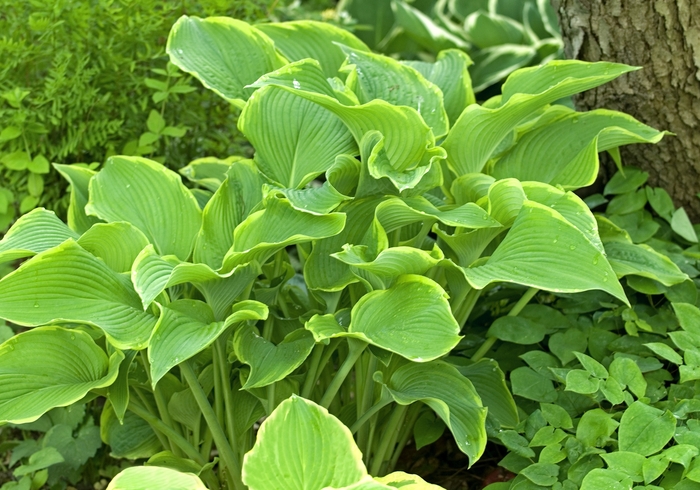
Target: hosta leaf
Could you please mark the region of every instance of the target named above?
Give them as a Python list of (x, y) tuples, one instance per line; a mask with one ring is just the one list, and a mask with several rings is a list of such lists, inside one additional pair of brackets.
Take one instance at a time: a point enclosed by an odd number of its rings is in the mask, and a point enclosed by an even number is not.
[(602, 62), (593, 64), (573, 60), (551, 62), (543, 66), (518, 70), (511, 75), (503, 86), (502, 106), (494, 109), (487, 108), (477, 105), (468, 106), (453, 127), (442, 145), (448, 152), (447, 163), (457, 176), (467, 173), (480, 172), (485, 164), (504, 137), (520, 123), (538, 109), (558, 99), (598, 86), (634, 69), (625, 65)]
[(531, 46), (505, 44), (481, 50), (472, 56), (474, 63), (470, 71), (474, 89), (477, 93), (500, 81), (510, 75), (513, 71), (526, 65), (537, 56), (537, 50)]
[(390, 488), (400, 488), (404, 490), (440, 490), (443, 488), (436, 485), (429, 484), (419, 476), (399, 471), (395, 471), (383, 477), (379, 477), (375, 479), (378, 482), (386, 485)]
[(434, 148), (435, 138), (430, 128), (415, 109), (405, 106), (395, 106), (385, 101), (377, 99), (358, 106), (345, 106), (333, 97), (306, 89), (307, 80), (317, 80), (322, 74), (318, 64), (311, 59), (296, 63), (296, 70), (292, 76), (283, 70), (266, 75), (256, 82), (254, 86), (276, 85), (307, 99), (333, 112), (345, 123), (359, 145), (367, 132), (378, 131), (384, 136), (384, 150), (387, 160), (394, 169), (400, 171), (409, 170), (421, 165), (425, 165), (432, 157), (442, 154)]
[(362, 455), (356, 445), (348, 428), (321, 407), (312, 402), (293, 395), (281, 403), (267, 419), (262, 423), (253, 449), (244, 456), (242, 479), (251, 490), (301, 490), (348, 486), (360, 480), (368, 473), (362, 462)]
[(232, 247), (234, 230), (260, 203), (262, 199), (262, 179), (259, 173), (251, 161), (238, 161), (231, 164), (224, 175), (224, 179), (204, 209), (202, 215), (202, 226), (197, 236), (193, 254), (194, 261), (204, 263), (215, 269), (220, 267), (226, 252)]
[(459, 341), (459, 327), (451, 312), (446, 293), (437, 283), (425, 277), (413, 275), (400, 276), (391, 288), (372, 292), (365, 295), (353, 307), (349, 332), (355, 334), (361, 334), (372, 344), (418, 362), (430, 361), (448, 353)]
[(147, 422), (130, 411), (126, 412), (122, 421), (118, 419), (111, 404), (107, 403), (102, 410), (100, 418), (100, 434), (102, 441), (110, 447), (110, 454), (116, 458), (126, 458), (131, 459), (148, 458), (162, 450), (162, 446), (153, 430)]
[(195, 264), (179, 261), (175, 256), (168, 256), (162, 257), (155, 253), (153, 246), (149, 245), (139, 255), (134, 262), (131, 278), (135, 289), (141, 299), (144, 310), (167, 288), (188, 282), (194, 284), (206, 298), (207, 302), (214, 312), (215, 317), (220, 320), (226, 316), (231, 305), (238, 296), (254, 279), (258, 274), (258, 267), (254, 264), (248, 264), (235, 267), (226, 274), (217, 273), (205, 264)]
[(252, 367), (250, 373), (242, 389), (249, 389), (267, 386), (288, 376), (305, 361), (315, 344), (314, 339), (310, 332), (303, 329), (299, 329), (287, 334), (283, 341), (276, 345), (257, 334), (253, 326), (245, 325), (236, 331), (233, 344), (236, 355), (240, 361)]
[(522, 24), (521, 24), (510, 18), (498, 14), (494, 12), (485, 12), (480, 10), (469, 15), (465, 20), (464, 28), (467, 34), (474, 44), (480, 49), (484, 49), (498, 45), (511, 44), (525, 44), (525, 33)]
[(483, 406), (487, 408), (489, 417), (493, 417), (502, 427), (515, 427), (519, 422), (518, 409), (505, 381), (505, 376), (497, 362), (491, 359), (482, 359), (475, 363), (467, 366), (456, 366), (459, 372), (471, 382), (476, 390), (482, 402)]
[(662, 449), (673, 436), (676, 428), (676, 420), (674, 416), (669, 410), (663, 411), (645, 404), (640, 401), (636, 401), (623, 413), (618, 431), (619, 437), (619, 447), (621, 451), (630, 451), (644, 456), (648, 456)]
[(542, 289), (560, 292), (577, 292), (596, 289), (605, 291), (626, 303), (627, 299), (610, 265), (600, 251), (577, 229), (551, 208), (530, 201), (525, 203), (511, 229), (485, 265), (465, 269), (465, 275), (474, 288), (480, 289), (495, 281), (513, 282)]
[(179, 173), (184, 176), (189, 180), (199, 185), (212, 192), (216, 192), (226, 178), (227, 173), (233, 164), (245, 159), (239, 156), (232, 156), (225, 159), (221, 159), (214, 157), (205, 157), (194, 160), (184, 167), (179, 170)]
[(345, 245), (342, 251), (331, 255), (356, 269), (370, 273), (386, 281), (404, 274), (415, 274), (422, 275), (443, 260), (444, 256), (436, 245), (430, 252), (411, 247), (398, 246), (387, 249), (381, 252), (375, 257), (367, 253), (367, 247), (363, 245), (357, 246)]
[(53, 163), (54, 168), (67, 180), (71, 187), (70, 196), (70, 202), (67, 214), (67, 222), (69, 227), (78, 233), (82, 233), (86, 231), (95, 223), (99, 222), (99, 219), (93, 216), (88, 216), (85, 211), (85, 207), (88, 203), (89, 191), (89, 182), (96, 172), (85, 167), (74, 165), (65, 165)]
[(338, 45), (339, 43), (360, 51), (369, 51), (368, 47), (351, 33), (330, 23), (307, 20), (300, 20), (288, 22), (260, 24), (254, 27), (266, 34), (274, 43), (276, 49), (287, 59), (292, 62), (307, 58), (318, 60), (326, 78), (332, 78), (338, 76), (338, 70), (345, 60), (346, 56)]
[(222, 270), (227, 271), (239, 264), (255, 260), (262, 264), (277, 251), (289, 245), (320, 239), (336, 235), (342, 231), (345, 225), (345, 215), (341, 213), (333, 213), (326, 215), (315, 215), (297, 210), (292, 207), (288, 200), (271, 197), (265, 201), (265, 209), (252, 214), (235, 229), (233, 246), (224, 259), (224, 264)]
[(263, 191), (265, 195), (272, 193), (276, 193), (286, 198), (294, 208), (300, 211), (306, 211), (316, 214), (328, 214), (337, 208), (339, 204), (351, 198), (340, 193), (331, 185), (328, 180), (319, 187), (312, 186), (304, 189), (291, 189), (265, 185)]
[(304, 272), (305, 280), (309, 288), (330, 291), (338, 291), (357, 280), (348, 266), (330, 255), (342, 250), (342, 246), (349, 243), (355, 245), (366, 245), (374, 249), (377, 245), (375, 240), (368, 231), (374, 219), (375, 208), (381, 199), (356, 199), (338, 208), (347, 215), (346, 225), (341, 232), (334, 236), (314, 242), (312, 250), (304, 266)]
[(630, 143), (657, 143), (665, 134), (643, 124), (628, 115), (614, 111), (600, 109), (580, 114), (563, 106), (552, 106), (529, 131), (519, 138), (517, 144), (497, 161), (490, 174), (497, 178), (514, 177), (524, 181), (538, 181), (562, 186), (566, 189), (574, 189), (592, 184), (598, 173), (598, 153)]
[(214, 314), (209, 306), (197, 300), (182, 299), (161, 307), (161, 315), (153, 333), (149, 346), (148, 354), (151, 365), (151, 379), (154, 386), (171, 368), (195, 355), (213, 343), (231, 324), (251, 320), (258, 320), (266, 318), (268, 311), (266, 306), (259, 302), (250, 300), (239, 302), (234, 305), (232, 314), (224, 321), (214, 321)]
[(70, 238), (76, 239), (80, 236), (73, 231), (58, 218), (53, 211), (46, 210), (42, 208), (36, 208), (18, 219), (8, 231), (0, 242), (0, 263), (31, 256), (49, 249), (60, 244)]
[(0, 317), (21, 325), (37, 326), (57, 321), (87, 323), (101, 328), (115, 347), (122, 349), (143, 349), (146, 345), (157, 318), (143, 310), (140, 299), (127, 279), (113, 271), (102, 261), (83, 249), (70, 239), (59, 246), (40, 254), (26, 262), (18, 269), (0, 280)]
[(438, 25), (428, 16), (419, 10), (400, 0), (395, 0), (391, 2), (391, 7), (396, 19), (396, 25), (401, 28), (402, 32), (420, 45), (431, 51), (436, 52), (450, 48), (458, 48), (464, 50), (469, 49), (469, 44), (464, 40)]
[(522, 187), (528, 199), (544, 205), (556, 210), (560, 214), (571, 224), (577, 228), (589, 241), (594, 246), (603, 253), (604, 248), (598, 233), (598, 225), (596, 219), (584, 201), (572, 192), (565, 192), (550, 185), (537, 182), (524, 182)]
[(449, 127), (449, 121), (444, 107), (442, 91), (434, 84), (425, 78), (415, 69), (407, 65), (402, 64), (392, 58), (377, 54), (353, 49), (347, 46), (340, 46), (348, 57), (348, 63), (355, 66), (355, 70), (349, 75), (347, 82), (350, 87), (357, 94), (359, 102), (364, 104), (376, 99), (384, 100), (396, 106), (406, 106), (414, 108), (421, 116), (427, 125), (431, 128), (436, 138), (446, 135)]
[(500, 227), (501, 225), (484, 210), (473, 202), (449, 209), (441, 210), (437, 208), (426, 199), (422, 197), (414, 197), (412, 198), (389, 198), (377, 206), (376, 213), (377, 218), (387, 233), (412, 223), (429, 220), (438, 221), (448, 226), (467, 228), (487, 228)]
[(125, 272), (130, 271), (134, 261), (143, 248), (147, 246), (149, 242), (145, 235), (137, 228), (127, 222), (115, 222), (111, 223), (97, 223), (84, 233), (77, 241), (80, 246), (97, 257), (101, 258), (112, 269), (117, 272)]
[(171, 490), (206, 490), (206, 488), (200, 479), (195, 475), (191, 473), (183, 473), (169, 468), (154, 466), (135, 466), (126, 469), (117, 474), (107, 487), (107, 490), (148, 490), (154, 488), (167, 488)]
[(635, 244), (621, 241), (605, 242), (605, 248), (608, 260), (618, 277), (629, 275), (635, 275), (652, 279), (660, 282), (666, 286), (671, 286), (687, 280), (688, 276), (679, 269), (668, 257), (657, 252), (647, 245), (643, 244)]
[(141, 230), (162, 255), (172, 254), (185, 261), (190, 255), (196, 235), (201, 225), (201, 213), (197, 201), (182, 183), (180, 177), (175, 173), (158, 163), (147, 159), (135, 157), (110, 157), (100, 172), (90, 181), (90, 199), (85, 211), (108, 222), (127, 221)]
[(431, 407), (443, 421), (451, 431), (460, 450), (469, 456), (470, 466), (483, 454), (487, 440), (485, 425), (487, 411), (482, 405), (480, 398), (471, 382), (459, 373), (455, 367), (442, 361), (435, 361), (424, 364), (408, 363), (394, 372), (386, 386), (397, 403), (405, 405), (420, 401)]
[(90, 390), (109, 386), (116, 379), (120, 362), (125, 357), (119, 350), (109, 359), (102, 349), (97, 346), (89, 335), (81, 331), (64, 329), (59, 327), (42, 327), (16, 335), (0, 346), (0, 422), (25, 423), (35, 420), (52, 408), (71, 405), (85, 396)]
[[(471, 79), (467, 68), (472, 64), (472, 60), (462, 51), (455, 49), (448, 49), (439, 53), (436, 62), (432, 63), (417, 61), (404, 61), (403, 63), (419, 71), (425, 78), (439, 87), (443, 93), (443, 103), (451, 125), (454, 124), (466, 107), (476, 101), (472, 88)], [(397, 6), (404, 2), (396, 2)]]
[(258, 79), (259, 77), (284, 65), (288, 62), (275, 51), (274, 44), (264, 33), (242, 21), (226, 17), (212, 17), (205, 19), (183, 16), (172, 26), (166, 49), (172, 63), (199, 79), (205, 87), (209, 88), (226, 99), (241, 106), (254, 90), (243, 88)]
[(338, 154), (357, 154), (357, 147), (349, 130), (337, 116), (323, 107), (296, 94), (275, 86), (268, 86), (260, 89), (252, 96), (241, 114), (238, 124), (240, 130), (251, 142), (256, 149), (255, 158), (256, 163), (261, 172), (283, 187), (295, 188), (305, 184), (332, 166)]

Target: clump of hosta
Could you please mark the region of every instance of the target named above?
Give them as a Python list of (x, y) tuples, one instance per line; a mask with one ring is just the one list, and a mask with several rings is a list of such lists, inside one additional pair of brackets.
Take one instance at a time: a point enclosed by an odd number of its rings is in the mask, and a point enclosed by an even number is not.
[[(235, 488), (386, 488), (367, 476), (391, 473), (408, 441), (431, 444), (446, 426), (472, 464), (482, 455), (487, 441), (486, 426), (512, 428), (520, 422), (501, 370), (483, 357), (497, 338), (493, 336), (470, 358), (449, 355), (469, 328), (468, 319), (483, 290), (505, 282), (523, 288), (523, 297), (509, 312), (514, 317), (539, 290), (573, 293), (597, 289), (609, 294), (610, 302), (628, 303), (617, 277), (629, 272), (608, 262), (593, 214), (571, 190), (592, 183), (598, 170), (597, 153), (630, 142), (657, 142), (663, 135), (623, 114), (600, 110), (581, 114), (550, 103), (609, 81), (632, 68), (610, 63), (557, 62), (513, 73), (503, 87), (503, 96), (476, 106), (467, 72), (468, 57), (458, 50), (446, 50), (435, 63), (403, 63), (371, 52), (353, 35), (329, 25), (306, 21), (254, 26), (228, 18), (182, 18), (174, 27), (167, 45), (172, 62), (242, 109), (239, 127), (256, 149), (255, 159), (200, 160), (182, 171), (198, 188), (186, 188), (179, 176), (156, 162), (136, 157), (112, 157), (98, 172), (75, 166), (56, 166), (73, 187), (67, 225), (42, 208), (23, 216), (0, 243), (0, 260), (28, 259), (0, 282), (0, 318), (32, 328), (0, 346), (0, 421), (18, 424), (34, 420), (51, 408), (73, 404), (87, 396), (106, 396), (101, 422), (102, 437), (115, 457), (150, 458), (148, 464), (196, 474), (184, 487)], [(356, 463), (352, 477), (296, 480), (299, 466), (268, 455), (278, 451), (303, 456), (305, 444), (289, 449), (290, 435), (315, 421), (333, 426), (322, 440)], [(131, 469), (118, 483), (152, 478), (155, 473)], [(631, 260), (638, 269), (646, 267), (645, 251)], [(326, 465), (316, 463), (309, 471), (326, 472)], [(256, 422), (268, 416), (258, 432)]]

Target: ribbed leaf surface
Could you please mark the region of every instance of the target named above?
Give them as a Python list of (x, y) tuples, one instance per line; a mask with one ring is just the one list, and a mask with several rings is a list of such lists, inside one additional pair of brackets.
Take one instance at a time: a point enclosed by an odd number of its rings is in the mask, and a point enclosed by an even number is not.
[(160, 488), (172, 490), (207, 490), (203, 483), (196, 475), (189, 473), (182, 473), (170, 468), (151, 466), (136, 466), (125, 469), (113, 478), (106, 490), (150, 490), (156, 488)]
[(0, 262), (8, 262), (20, 258), (29, 257), (58, 245), (70, 238), (76, 239), (80, 236), (73, 231), (56, 216), (54, 212), (40, 208), (36, 208), (18, 219), (8, 231), (0, 242)]
[(105, 261), (108, 266), (117, 272), (128, 272), (137, 256), (149, 243), (148, 239), (139, 229), (127, 222), (114, 222), (109, 224), (101, 223), (95, 224), (78, 239), (78, 244), (86, 250)]
[(140, 299), (127, 279), (113, 271), (101, 260), (87, 252), (70, 239), (58, 246), (36, 256), (24, 263), (17, 270), (0, 280), (0, 317), (21, 325), (36, 326), (58, 321), (92, 324), (104, 330), (111, 343), (119, 349), (140, 349), (145, 348), (157, 318), (143, 310)]
[(54, 327), (43, 327), (28, 331), (13, 337), (0, 346), (0, 422), (23, 423), (35, 420), (49, 410), (55, 407), (67, 406), (79, 400), (91, 389), (106, 387), (113, 383), (117, 376), (119, 365), (124, 356), (121, 352), (116, 352), (109, 360), (106, 355), (85, 332)]

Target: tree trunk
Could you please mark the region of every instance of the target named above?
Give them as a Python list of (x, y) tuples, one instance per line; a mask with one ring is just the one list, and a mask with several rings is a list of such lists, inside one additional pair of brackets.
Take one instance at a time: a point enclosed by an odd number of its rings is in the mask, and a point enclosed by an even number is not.
[[(653, 127), (673, 132), (677, 136), (667, 136), (657, 145), (632, 145), (622, 149), (623, 164), (641, 167), (650, 173), (650, 184), (663, 187), (671, 194), (677, 206), (683, 205), (694, 221), (700, 220), (700, 200), (695, 196), (700, 190), (700, 48), (700, 0), (551, 0), (559, 16), (567, 57), (589, 61), (613, 61), (639, 66), (644, 69), (626, 75), (608, 84), (578, 96), (574, 101), (579, 109), (606, 108), (625, 112)], [(602, 168), (609, 177), (611, 169)]]

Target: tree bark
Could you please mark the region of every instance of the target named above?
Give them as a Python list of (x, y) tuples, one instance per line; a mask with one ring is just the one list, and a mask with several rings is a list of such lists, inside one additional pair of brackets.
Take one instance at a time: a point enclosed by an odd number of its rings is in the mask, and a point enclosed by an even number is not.
[[(650, 184), (665, 188), (673, 197), (676, 205), (684, 207), (694, 221), (700, 220), (700, 200), (696, 196), (700, 188), (700, 0), (551, 0), (558, 14), (565, 43), (565, 52), (568, 58), (590, 61), (613, 61), (643, 67), (612, 82), (577, 97), (575, 103), (579, 109), (606, 108), (626, 112), (644, 123), (659, 129), (673, 132), (677, 136), (667, 136), (657, 145), (632, 145), (622, 149), (623, 164), (641, 167), (650, 173)], [(603, 166), (603, 171), (610, 177), (611, 168)]]

